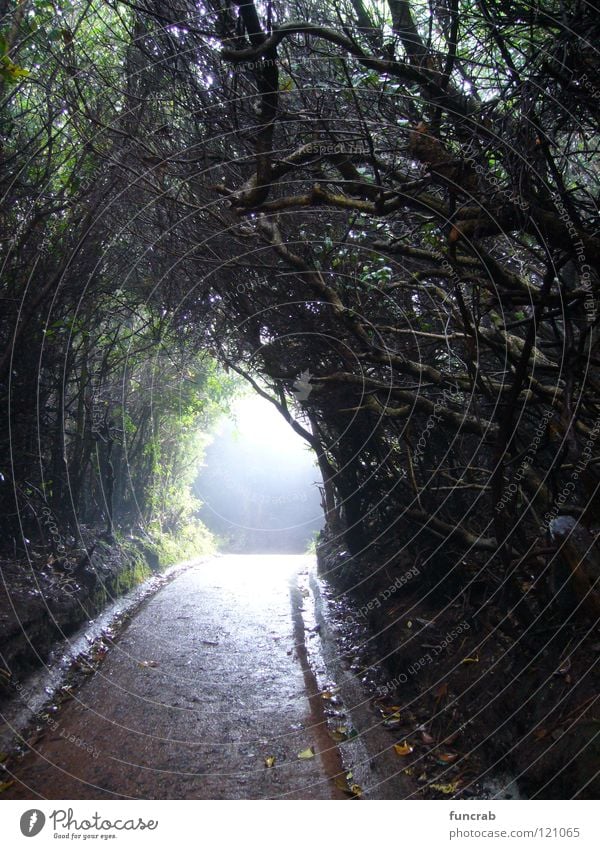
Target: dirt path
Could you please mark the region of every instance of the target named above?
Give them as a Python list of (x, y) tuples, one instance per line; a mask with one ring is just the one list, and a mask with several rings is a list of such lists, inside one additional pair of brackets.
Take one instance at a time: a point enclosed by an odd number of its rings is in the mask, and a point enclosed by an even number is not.
[[(260, 555), (219, 557), (186, 571), (143, 605), (97, 671), (49, 721), (46, 732), (14, 769), (15, 783), (2, 798), (242, 798), (347, 799), (334, 777), (349, 769), (348, 758), (333, 741), (325, 723), (323, 701), (309, 656), (314, 655), (314, 642), (309, 645), (302, 608), (308, 596), (307, 557)], [(313, 758), (299, 759), (298, 754), (312, 746), (316, 754)], [(384, 795), (398, 797), (398, 790), (388, 787)], [(265, 758), (275, 757), (274, 767), (265, 767)]]

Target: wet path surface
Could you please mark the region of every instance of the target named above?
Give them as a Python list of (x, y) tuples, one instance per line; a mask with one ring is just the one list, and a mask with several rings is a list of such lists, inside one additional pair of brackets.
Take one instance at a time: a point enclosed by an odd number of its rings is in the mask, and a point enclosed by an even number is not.
[[(2, 798), (53, 798), (346, 799), (343, 776), (352, 770), (348, 785), (359, 781), (368, 798), (401, 798), (410, 794), (399, 777), (389, 782), (378, 775), (362, 734), (337, 746), (331, 736), (331, 721), (324, 712), (329, 703), (321, 697), (325, 682), (336, 676), (332, 645), (327, 642), (320, 604), (311, 558), (273, 555), (221, 556), (185, 571), (143, 604), (97, 670), (48, 721), (44, 734), (13, 769), (15, 783)], [(353, 692), (359, 717), (367, 696)], [(375, 759), (384, 773), (387, 753)], [(376, 735), (368, 745), (382, 751)], [(315, 757), (297, 758), (312, 747)], [(271, 768), (264, 763), (274, 757)]]

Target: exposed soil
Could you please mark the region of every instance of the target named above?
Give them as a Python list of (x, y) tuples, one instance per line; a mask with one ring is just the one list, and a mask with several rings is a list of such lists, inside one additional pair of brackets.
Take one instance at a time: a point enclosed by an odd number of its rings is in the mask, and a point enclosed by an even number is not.
[(121, 596), (159, 570), (158, 558), (140, 544), (116, 545), (81, 527), (80, 545), (59, 556), (55, 556), (47, 549), (31, 548), (26, 559), (0, 560), (0, 705), (14, 694), (14, 683), (46, 663), (54, 644), (74, 633), (81, 624), (96, 617), (111, 600)]
[[(351, 648), (358, 642), (353, 632), (369, 630), (354, 661), (357, 675), (372, 676), (379, 665), (386, 669), (386, 680), (373, 682), (381, 698), (382, 717), (396, 707), (392, 723), (413, 751), (405, 757), (410, 770), (418, 780), (424, 796), (462, 798), (495, 788), (497, 797), (554, 798), (598, 798), (600, 785), (597, 772), (600, 752), (600, 712), (597, 667), (600, 651), (599, 623), (578, 606), (568, 611), (545, 607), (543, 593), (533, 584), (524, 588), (534, 615), (527, 629), (505, 614), (506, 605), (501, 597), (484, 600), (476, 571), (463, 563), (464, 574), (433, 582), (424, 570), (391, 557), (353, 559), (338, 547), (324, 543), (319, 551), (320, 573), (337, 587), (333, 604), (338, 608), (341, 627)], [(345, 615), (347, 597), (359, 612), (358, 619)]]

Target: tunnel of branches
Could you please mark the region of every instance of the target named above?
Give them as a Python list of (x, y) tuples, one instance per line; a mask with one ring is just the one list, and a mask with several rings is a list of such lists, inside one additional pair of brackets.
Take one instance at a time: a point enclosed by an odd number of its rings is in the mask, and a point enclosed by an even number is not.
[[(590, 535), (597, 529), (600, 390), (596, 333), (600, 237), (598, 233), (598, 10), (586, 2), (475, 0), (424, 2), (345, 0), (148, 0), (57, 4), (35, 0), (16, 6), (2, 2), (2, 263), (0, 345), (3, 546), (9, 553), (48, 537), (44, 509), (75, 538), (79, 524), (131, 530), (158, 519), (166, 527), (176, 527), (185, 506), (166, 497), (182, 475), (194, 428), (218, 409), (230, 383), (242, 378), (271, 401), (315, 451), (322, 477), (326, 532), (349, 562), (415, 565), (433, 582), (452, 572), (456, 585), (480, 577), (490, 598), (498, 592), (522, 619), (531, 614), (522, 581), (547, 569), (553, 521), (570, 516)], [(578, 578), (593, 595), (595, 559), (590, 554)], [(296, 392), (301, 375), (308, 392)]]

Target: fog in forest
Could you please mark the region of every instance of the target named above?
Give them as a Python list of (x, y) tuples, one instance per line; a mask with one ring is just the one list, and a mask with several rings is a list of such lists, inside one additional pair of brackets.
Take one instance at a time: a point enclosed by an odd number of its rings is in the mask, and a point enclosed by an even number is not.
[(203, 502), (200, 517), (218, 538), (224, 551), (252, 553), (269, 552), (303, 553), (323, 524), (319, 490), (320, 476), (313, 453), (270, 403), (260, 398), (245, 398), (233, 403), (234, 419), (223, 417), (216, 428), (213, 441), (207, 449), (203, 466), (194, 486), (195, 495)]

